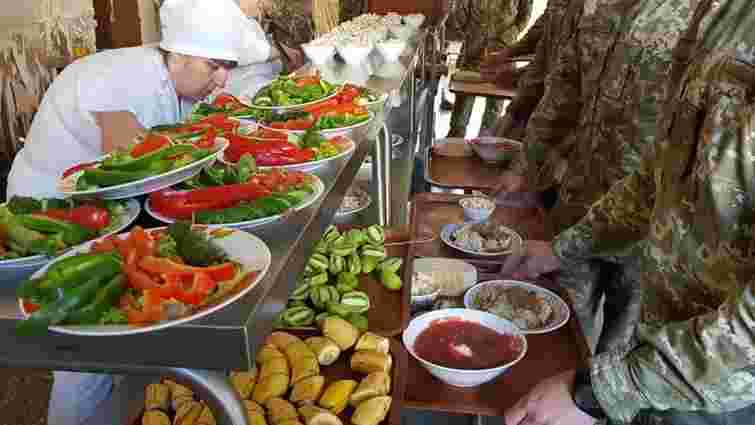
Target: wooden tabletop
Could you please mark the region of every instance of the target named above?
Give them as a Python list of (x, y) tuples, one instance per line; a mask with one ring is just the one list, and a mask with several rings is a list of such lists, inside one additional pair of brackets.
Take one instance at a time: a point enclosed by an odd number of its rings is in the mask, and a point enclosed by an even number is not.
[(451, 80), (449, 84), (449, 91), (456, 94), (460, 94), (505, 99), (513, 99), (516, 95), (516, 88), (501, 88), (493, 83), (482, 81), (478, 82), (455, 80)]
[[(459, 189), (488, 191), (496, 188), (499, 178), (506, 168), (506, 164), (489, 164), (482, 161), (476, 154), (472, 153), (463, 157), (454, 157), (437, 154), (431, 147), (426, 153), (426, 182), (434, 186), (449, 189)], [(464, 139), (448, 139), (435, 145), (444, 144), (465, 144)]]
[[(502, 376), (493, 381), (476, 388), (459, 388), (448, 385), (430, 375), (419, 362), (410, 355), (408, 362), (404, 406), (412, 408), (448, 412), (499, 416), (542, 380), (556, 374), (585, 364), (589, 352), (584, 338), (572, 311), (571, 319), (559, 329), (548, 334), (527, 336), (528, 348), (526, 356)], [(424, 192), (413, 199), (412, 229), (413, 235), (439, 231), (443, 225), (462, 220), (463, 213), (457, 202), (464, 196)], [(552, 232), (543, 212), (537, 208), (508, 208), (497, 206), (493, 216), (496, 221), (513, 228), (527, 239), (546, 239), (552, 236)], [(418, 257), (455, 256), (454, 251), (444, 245), (442, 241), (437, 240), (432, 243), (413, 245), (410, 249), (408, 261)], [(535, 283), (559, 293), (568, 302), (557, 286), (547, 279)], [(481, 280), (489, 280), (495, 278), (488, 275)]]

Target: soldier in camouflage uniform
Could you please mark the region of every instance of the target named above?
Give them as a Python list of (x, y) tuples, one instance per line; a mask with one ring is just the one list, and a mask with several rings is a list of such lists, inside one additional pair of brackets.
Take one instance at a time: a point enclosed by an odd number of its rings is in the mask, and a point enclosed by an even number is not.
[[(556, 58), (558, 49), (569, 37), (568, 31), (562, 31), (562, 25), (570, 0), (548, 0), (546, 9), (529, 30), (522, 39), (508, 49), (507, 56), (512, 57), (534, 54), (533, 62), (511, 74), (511, 80), (517, 81), (517, 95), (508, 106), (504, 117), (500, 118), (496, 124), (495, 135), (520, 140), (524, 137), (524, 131), (530, 116), (543, 96), (545, 79), (551, 69)], [(495, 77), (500, 79), (500, 73)]]
[[(456, 5), (448, 23), (450, 32), (449, 39), (462, 39), (464, 42), (461, 60), (457, 67), (467, 70), (478, 70), (486, 49), (492, 52), (514, 43), (522, 30), (527, 26), (531, 13), (533, 0), (468, 0)], [(450, 137), (463, 137), (472, 112), (475, 96), (457, 95), (451, 119)], [(487, 98), (482, 123), (482, 129), (492, 129), (502, 110), (503, 101)]]
[[(558, 58), (546, 80), (544, 96), (528, 121), (525, 140), (526, 153), (515, 167), (516, 172), (527, 175), (529, 189), (542, 190), (558, 186), (558, 199), (551, 213), (556, 233), (567, 229), (585, 215), (591, 205), (610, 189), (613, 184), (639, 167), (640, 150), (654, 138), (641, 136), (642, 126), (655, 124), (657, 106), (666, 96), (665, 80), (670, 71), (675, 43), (684, 38), (695, 40), (699, 23), (709, 14), (711, 0), (599, 0), (595, 1), (571, 0), (563, 25), (572, 36), (559, 46)], [(569, 294), (585, 334), (596, 346), (596, 352), (606, 351), (630, 338), (639, 313), (638, 265), (631, 259), (620, 265), (598, 259), (592, 259), (561, 273), (559, 281)], [(604, 295), (604, 324), (600, 333), (595, 328), (595, 318)], [(668, 42), (653, 44), (645, 41), (662, 34)]]
[(357, 17), (365, 13), (367, 13), (366, 0), (340, 0), (340, 21), (343, 22), (348, 21)]
[(261, 20), (262, 25), (268, 33), (272, 34), (273, 39), (280, 51), (284, 53), (286, 72), (292, 72), (301, 64), (293, 56), (301, 56), (300, 46), (314, 39), (314, 26), (311, 11), (311, 0), (273, 0), (265, 10)]
[[(642, 20), (636, 21), (634, 37), (644, 44), (656, 46), (678, 43), (667, 89), (667, 100), (645, 106), (661, 111), (658, 121), (639, 123), (637, 136), (654, 139), (643, 153), (640, 167), (611, 188), (579, 223), (558, 236), (549, 255), (546, 249), (528, 259), (524, 266), (528, 274), (545, 272), (557, 265), (568, 268), (594, 258), (613, 259), (627, 255), (637, 255), (642, 264), (642, 319), (633, 339), (624, 346), (591, 359), (589, 380), (580, 387), (590, 389), (598, 406), (612, 423), (699, 425), (743, 425), (755, 422), (755, 183), (755, 97), (755, 11), (750, 0), (722, 0), (715, 14), (700, 23), (703, 40), (697, 45), (690, 36), (680, 40)], [(526, 424), (524, 417), (538, 418), (538, 424), (590, 424), (570, 400), (574, 377), (573, 371), (545, 380), (507, 413), (506, 425)]]

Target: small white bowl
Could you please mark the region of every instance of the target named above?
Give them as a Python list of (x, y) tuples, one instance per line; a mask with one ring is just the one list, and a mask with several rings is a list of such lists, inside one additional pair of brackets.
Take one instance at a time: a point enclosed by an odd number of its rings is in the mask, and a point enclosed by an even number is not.
[[(527, 351), (527, 343), (526, 338), (518, 328), (512, 323), (495, 315), (483, 311), (464, 309), (442, 309), (423, 314), (413, 319), (402, 335), (402, 340), (407, 351), (422, 364), (429, 373), (449, 385), (461, 387), (476, 387), (491, 381), (500, 376), (523, 358)], [(452, 318), (460, 319), (480, 324), (499, 333), (513, 335), (521, 338), (523, 342), (523, 347), (518, 357), (509, 363), (494, 368), (471, 370), (447, 368), (422, 359), (415, 352), (414, 347), (417, 337), (435, 321)]]
[[(459, 205), (463, 208), (465, 220), (472, 222), (480, 222), (484, 221), (490, 217), (497, 206), (494, 201), (484, 197), (476, 196), (466, 198), (459, 200)], [(484, 200), (488, 207), (479, 208), (471, 207), (470, 202), (477, 199)]]
[(418, 295), (411, 295), (411, 307), (412, 311), (418, 311), (428, 309), (432, 307), (437, 299), (441, 292), (440, 288), (436, 288), (434, 292), (428, 294)]
[(388, 26), (390, 34), (395, 37), (402, 40), (409, 40), (413, 35), (416, 29), (408, 25), (390, 25)]
[(392, 40), (387, 40), (377, 43), (376, 47), (378, 51), (387, 63), (394, 63), (398, 61), (405, 49), (407, 44), (406, 41), (398, 39), (390, 39)]
[(424, 22), (426, 17), (422, 14), (410, 14), (408, 15), (404, 15), (403, 18), (404, 23), (415, 28), (420, 28)]
[(336, 49), (334, 45), (330, 44), (318, 44), (309, 43), (301, 45), (305, 54), (310, 60), (313, 64), (318, 65), (322, 65), (327, 63), (334, 55)]
[(347, 41), (344, 41), (336, 46), (337, 52), (346, 63), (353, 66), (358, 66), (363, 64), (373, 49), (373, 45), (371, 43), (366, 45), (362, 44), (351, 43)]

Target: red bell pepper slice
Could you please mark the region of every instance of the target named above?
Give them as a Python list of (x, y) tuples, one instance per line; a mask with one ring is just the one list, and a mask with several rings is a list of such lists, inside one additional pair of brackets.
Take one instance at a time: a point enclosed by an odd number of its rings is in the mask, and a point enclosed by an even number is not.
[(188, 192), (178, 192), (167, 190), (151, 193), (149, 197), (151, 206), (159, 213), (168, 217), (175, 219), (190, 219), (194, 213), (206, 210), (220, 209), (232, 206), (235, 202), (231, 200), (218, 199), (203, 201), (193, 201), (188, 199)]
[(148, 274), (141, 270), (134, 264), (126, 264), (123, 268), (127, 278), (129, 286), (135, 289), (145, 291), (151, 289), (160, 289), (160, 284), (153, 279)]
[(311, 77), (303, 77), (295, 80), (297, 87), (302, 87), (310, 85), (319, 85), (320, 83), (320, 78), (315, 76)]
[(160, 293), (160, 289), (151, 289), (143, 291), (143, 304), (141, 310), (129, 302), (122, 302), (125, 306), (120, 307), (126, 311), (129, 324), (140, 324), (153, 323), (162, 320), (164, 315), (163, 300)]
[(163, 275), (168, 274), (184, 273), (188, 274), (201, 273), (207, 273), (214, 281), (224, 281), (232, 279), (236, 274), (236, 267), (234, 263), (230, 262), (223, 263), (219, 265), (206, 267), (195, 267), (175, 262), (171, 259), (152, 256), (148, 256), (140, 259), (139, 263), (139, 267), (143, 270), (150, 273)]
[(202, 135), (198, 141), (194, 143), (195, 146), (202, 149), (208, 149), (214, 147), (217, 132), (215, 128), (210, 128)]
[(141, 142), (137, 144), (131, 149), (130, 154), (133, 158), (138, 158), (145, 155), (163, 148), (172, 144), (171, 139), (168, 137), (160, 134), (148, 133)]
[(261, 166), (280, 166), (284, 165), (295, 164), (301, 162), (290, 156), (286, 156), (278, 154), (270, 153), (261, 153), (255, 156), (256, 163)]
[(209, 274), (200, 272), (194, 273), (171, 273), (162, 275), (166, 282), (160, 290), (160, 296), (165, 299), (169, 298), (173, 298), (186, 304), (195, 305), (201, 304), (212, 292), (217, 287), (217, 283)]
[(199, 122), (209, 124), (215, 128), (222, 131), (225, 134), (235, 133), (239, 126), (240, 126), (240, 122), (233, 120), (228, 119), (226, 115), (221, 113), (215, 113), (217, 114), (212, 114), (206, 117)]
[(65, 178), (76, 173), (76, 172), (85, 170), (91, 168), (93, 168), (100, 164), (98, 160), (97, 162), (93, 162), (78, 164), (65, 170), (62, 175), (62, 178)]
[(194, 202), (221, 201), (230, 202), (255, 200), (271, 194), (270, 191), (258, 185), (247, 183), (237, 184), (204, 188), (190, 191), (187, 192), (187, 200)]
[(24, 309), (27, 314), (31, 314), (40, 309), (40, 305), (27, 301), (23, 301), (23, 305)]

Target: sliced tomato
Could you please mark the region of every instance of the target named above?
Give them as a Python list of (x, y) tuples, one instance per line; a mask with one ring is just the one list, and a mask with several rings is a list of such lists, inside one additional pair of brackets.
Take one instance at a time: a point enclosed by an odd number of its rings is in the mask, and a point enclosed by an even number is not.
[(150, 133), (145, 136), (143, 141), (137, 144), (131, 149), (130, 154), (132, 157), (137, 158), (168, 146), (172, 143), (170, 137), (158, 134)]
[(40, 305), (26, 301), (23, 301), (24, 311), (28, 314), (34, 313), (35, 311), (39, 310), (40, 306)]

